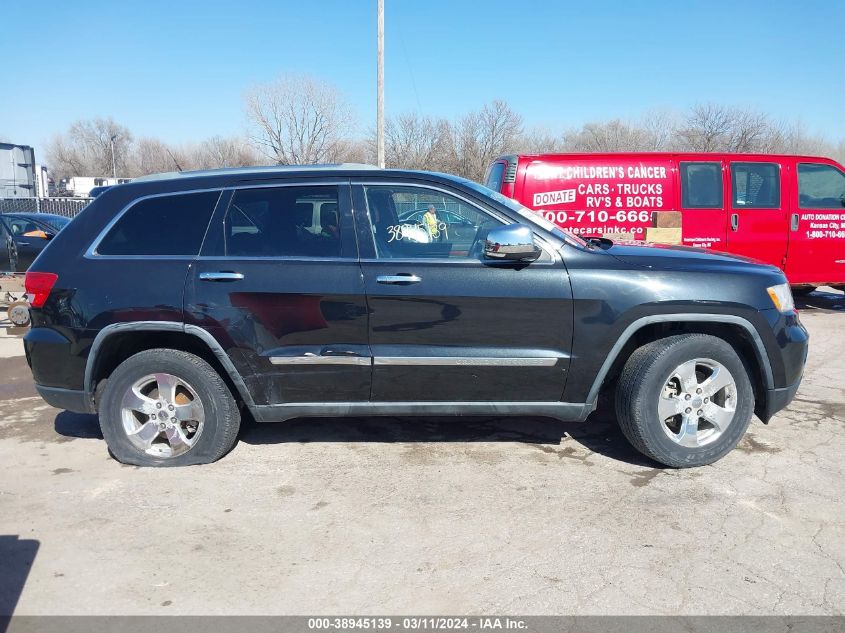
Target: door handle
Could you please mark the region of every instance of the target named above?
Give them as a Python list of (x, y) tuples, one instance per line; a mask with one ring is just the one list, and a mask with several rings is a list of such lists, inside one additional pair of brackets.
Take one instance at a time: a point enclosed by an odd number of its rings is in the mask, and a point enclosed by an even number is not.
[(377, 282), (382, 284), (407, 285), (417, 283), (421, 281), (420, 277), (416, 275), (408, 273), (392, 275), (381, 275), (376, 278)]
[(793, 213), (791, 217), (791, 231), (797, 231), (799, 228), (799, 214), (797, 213)]
[(199, 275), (199, 279), (205, 281), (235, 281), (244, 279), (244, 275), (242, 273), (227, 271), (220, 271), (216, 272), (201, 272)]
[(738, 230), (739, 221), (739, 217), (737, 213), (733, 213), (731, 216), (731, 228), (734, 232)]

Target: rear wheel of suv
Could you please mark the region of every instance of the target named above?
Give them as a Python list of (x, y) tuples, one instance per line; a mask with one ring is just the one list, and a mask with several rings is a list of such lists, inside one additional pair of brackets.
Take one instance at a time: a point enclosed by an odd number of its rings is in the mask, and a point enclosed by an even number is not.
[(234, 445), (240, 424), (240, 413), (229, 389), (217, 372), (204, 360), (190, 353), (167, 349), (152, 349), (135, 354), (119, 365), (110, 376), (102, 395), (99, 410), (100, 426), (111, 453), (119, 462), (141, 466), (179, 466), (211, 463), (226, 454)]
[(616, 410), (621, 429), (633, 446), (648, 457), (670, 467), (692, 467), (713, 463), (733, 449), (745, 433), (754, 411), (754, 394), (746, 367), (731, 346), (722, 339), (702, 333), (668, 337), (645, 345), (634, 352), (625, 365), (617, 387)]

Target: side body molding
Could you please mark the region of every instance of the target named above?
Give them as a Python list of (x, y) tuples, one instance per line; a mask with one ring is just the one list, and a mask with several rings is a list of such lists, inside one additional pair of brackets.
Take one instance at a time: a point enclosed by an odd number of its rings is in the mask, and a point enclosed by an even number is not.
[[(102, 329), (95, 338), (92, 344), (87, 358), (84, 381), (84, 390), (87, 398), (92, 399), (94, 391), (93, 379), (100, 349), (108, 337), (115, 334), (133, 331), (149, 331), (178, 332), (197, 337), (204, 342), (226, 370), (246, 405), (255, 406), (252, 397), (243, 379), (226, 353), (210, 333), (198, 326), (170, 321), (139, 321), (112, 324)], [(94, 411), (93, 400), (89, 407)]]
[(630, 338), (642, 327), (656, 323), (683, 322), (718, 323), (737, 325), (743, 328), (750, 337), (754, 345), (763, 374), (766, 389), (774, 388), (773, 374), (769, 357), (762, 340), (757, 330), (751, 322), (742, 317), (724, 314), (676, 313), (647, 316), (639, 318), (626, 327), (611, 349), (601, 367), (593, 383), (587, 399), (588, 403), (595, 407), (601, 386), (608, 372), (619, 354)]
[(259, 421), (278, 421), (295, 417), (314, 415), (381, 415), (456, 414), (483, 415), (524, 413), (528, 410), (535, 415), (545, 415), (565, 420), (583, 421), (595, 407), (601, 386), (615, 360), (631, 337), (641, 328), (654, 323), (687, 322), (722, 323), (740, 326), (746, 331), (754, 345), (763, 374), (766, 389), (773, 389), (773, 374), (769, 358), (759, 333), (751, 322), (739, 316), (695, 313), (676, 313), (642, 317), (628, 325), (610, 350), (592, 384), (586, 403), (551, 402), (537, 403), (434, 403), (412, 402), (334, 403), (330, 406), (322, 403), (305, 403), (257, 407), (254, 402), (241, 376), (224, 350), (209, 332), (198, 326), (168, 321), (149, 321), (127, 322), (109, 325), (98, 333), (93, 342), (86, 363), (84, 389), (93, 413), (93, 378), (100, 349), (110, 335), (130, 331), (175, 331), (195, 336), (204, 342), (226, 370), (243, 400)]

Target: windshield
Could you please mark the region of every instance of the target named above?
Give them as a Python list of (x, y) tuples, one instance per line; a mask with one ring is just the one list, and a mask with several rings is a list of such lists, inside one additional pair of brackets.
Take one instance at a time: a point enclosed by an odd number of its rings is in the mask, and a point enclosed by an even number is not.
[(491, 198), (511, 210), (517, 213), (528, 222), (542, 229), (571, 244), (582, 247), (586, 247), (587, 243), (579, 237), (561, 228), (555, 224), (547, 220), (539, 214), (524, 206), (515, 200), (507, 197), (482, 185), (466, 179), (460, 178), (454, 178), (479, 193)]

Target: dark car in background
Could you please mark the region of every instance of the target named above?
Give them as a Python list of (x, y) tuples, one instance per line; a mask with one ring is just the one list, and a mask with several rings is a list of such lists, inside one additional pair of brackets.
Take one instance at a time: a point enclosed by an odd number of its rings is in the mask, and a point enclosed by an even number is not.
[[(739, 443), (754, 413), (765, 422), (791, 401), (800, 383), (809, 343), (782, 270), (740, 257), (693, 249), (615, 244), (608, 239), (584, 240), (567, 233), (516, 202), (468, 180), (442, 174), (348, 166), (229, 169), (144, 178), (104, 191), (52, 240), (27, 273), (26, 288), (32, 303), (32, 327), (23, 340), (38, 392), (51, 406), (98, 414), (104, 438), (117, 460), (136, 465), (171, 466), (214, 462), (236, 442), (242, 411), (261, 423), (311, 416), (445, 415), (541, 416), (584, 422), (605, 394), (614, 400), (619, 426), (637, 450), (666, 465), (682, 467), (714, 463)], [(439, 239), (419, 239), (418, 212), (432, 205), (441, 211)]]
[(5, 213), (0, 215), (0, 223), (2, 227), (0, 234), (4, 237), (3, 244), (4, 250), (0, 263), (5, 268), (8, 261), (11, 272), (22, 272), (26, 270), (45, 247), (72, 219), (51, 213)]

